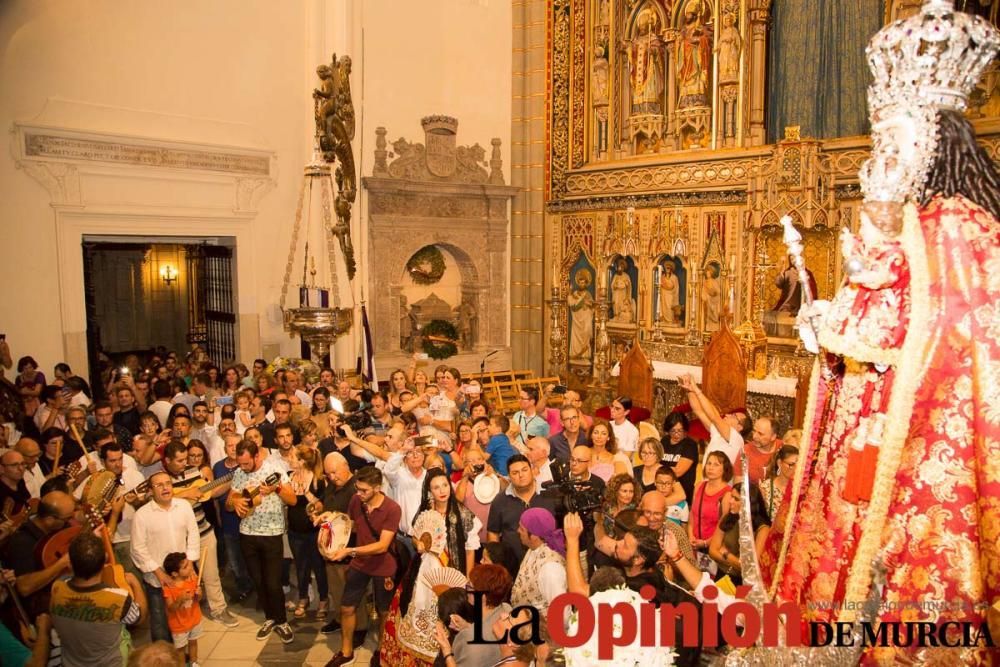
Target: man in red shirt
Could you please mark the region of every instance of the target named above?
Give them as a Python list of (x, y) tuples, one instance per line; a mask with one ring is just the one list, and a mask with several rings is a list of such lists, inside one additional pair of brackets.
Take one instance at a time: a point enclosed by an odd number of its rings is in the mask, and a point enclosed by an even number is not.
[(339, 549), (331, 560), (338, 561), (351, 557), (342, 598), (341, 617), (342, 649), (328, 662), (326, 667), (340, 667), (355, 663), (353, 635), (357, 623), (356, 608), (365, 593), (369, 582), (373, 583), (374, 601), (379, 618), (377, 630), (380, 635), (393, 596), (394, 584), (392, 580), (397, 565), (389, 550), (400, 525), (401, 513), (400, 506), (381, 492), (382, 473), (374, 467), (366, 466), (357, 471), (355, 478), (356, 495), (352, 498), (348, 507), (348, 514), (353, 523), (357, 547)]
[[(766, 478), (768, 466), (781, 443), (775, 432), (772, 419), (763, 415), (754, 422), (752, 437), (750, 442), (745, 443), (744, 448), (749, 468), (750, 483), (757, 484)], [(734, 481), (739, 481), (743, 475), (742, 457), (737, 457), (734, 467)]]

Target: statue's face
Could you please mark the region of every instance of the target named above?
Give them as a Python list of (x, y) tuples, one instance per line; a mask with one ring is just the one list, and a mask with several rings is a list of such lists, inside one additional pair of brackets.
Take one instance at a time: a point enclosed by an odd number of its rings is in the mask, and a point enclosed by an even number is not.
[(922, 190), (930, 160), (936, 150), (935, 114), (929, 108), (904, 108), (900, 105), (894, 108), (883, 109), (872, 121), (872, 155), (863, 165), (860, 177), (866, 200), (903, 202), (908, 198), (918, 196)]

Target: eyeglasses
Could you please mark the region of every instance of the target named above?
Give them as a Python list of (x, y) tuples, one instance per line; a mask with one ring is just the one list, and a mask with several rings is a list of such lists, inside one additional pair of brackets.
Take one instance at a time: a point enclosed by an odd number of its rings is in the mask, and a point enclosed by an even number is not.
[(674, 427), (669, 430), (670, 435), (671, 434), (682, 435), (685, 433), (685, 429), (682, 427)]
[(658, 454), (654, 451), (648, 450), (646, 450), (639, 453), (641, 457), (651, 456), (655, 456)]
[(571, 463), (575, 463), (580, 464), (588, 463), (592, 460), (590, 458), (586, 459), (581, 459), (573, 457), (571, 457), (570, 460)]
[(3, 466), (8, 467), (24, 467), (26, 466), (25, 462), (19, 462), (15, 463), (6, 463), (2, 464)]

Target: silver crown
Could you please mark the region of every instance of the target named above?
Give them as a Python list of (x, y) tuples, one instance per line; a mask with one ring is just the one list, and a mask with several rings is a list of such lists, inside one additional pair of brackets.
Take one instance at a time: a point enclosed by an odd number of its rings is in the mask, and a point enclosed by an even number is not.
[(952, 0), (926, 0), (919, 14), (893, 23), (879, 31), (868, 45), (866, 52), (874, 81), (868, 90), (869, 110), (874, 117), (880, 109), (902, 103), (928, 105), (935, 108), (966, 109), (969, 96), (1000, 47), (1000, 31), (979, 17), (955, 11)]
[(885, 27), (872, 38), (866, 51), (874, 80), (868, 90), (869, 113), (872, 121), (872, 153), (861, 169), (859, 178), (866, 202), (901, 202), (922, 196), (925, 181), (937, 151), (938, 137), (937, 112), (942, 109), (965, 110), (970, 94), (1000, 48), (1000, 32), (981, 18), (955, 11), (951, 0), (926, 0), (918, 14)]

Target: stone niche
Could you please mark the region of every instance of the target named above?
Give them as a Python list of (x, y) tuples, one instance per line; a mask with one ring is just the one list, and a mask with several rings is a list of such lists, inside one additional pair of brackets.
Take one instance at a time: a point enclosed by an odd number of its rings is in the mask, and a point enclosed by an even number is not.
[[(380, 378), (406, 364), (419, 340), (419, 329), (431, 319), (450, 320), (462, 334), (457, 355), (440, 361), (464, 372), (478, 371), (485, 356), (492, 352), (486, 369), (510, 369), (508, 277), (508, 202), (519, 189), (504, 184), (499, 139), (494, 137), (489, 161), (481, 145), (457, 146), (457, 119), (446, 116), (423, 117), (424, 143), (413, 143), (401, 137), (387, 148), (386, 128), (377, 128), (373, 175), (362, 180), (368, 192), (369, 285), (374, 343)], [(437, 267), (407, 264), (420, 251), (434, 258)], [(423, 272), (421, 284), (413, 280), (412, 272)]]

